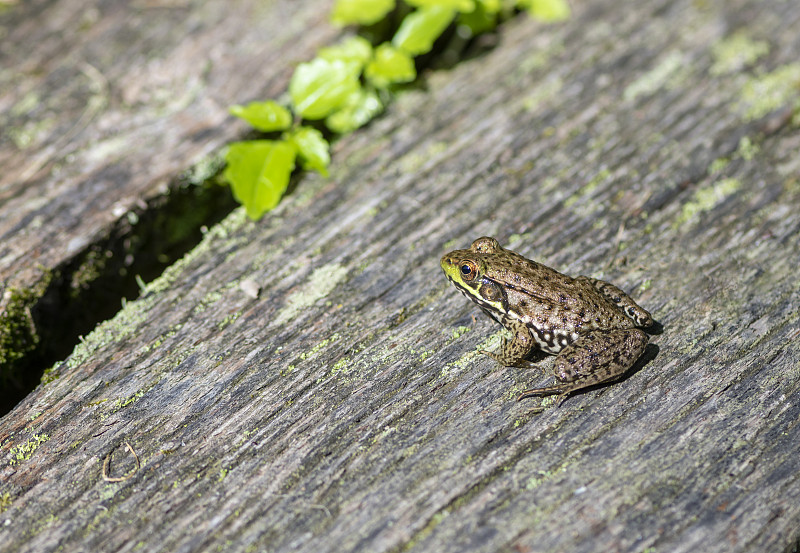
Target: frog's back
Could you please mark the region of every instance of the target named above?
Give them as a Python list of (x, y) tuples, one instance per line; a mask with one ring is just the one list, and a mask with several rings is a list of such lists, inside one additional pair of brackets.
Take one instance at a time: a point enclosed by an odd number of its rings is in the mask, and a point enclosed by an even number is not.
[(576, 339), (578, 331), (613, 327), (618, 328), (633, 328), (636, 324), (585, 278), (574, 278), (508, 250), (492, 256), (490, 264), (495, 269), (496, 277), (502, 279), (506, 290), (510, 310), (521, 321), (543, 332), (566, 334), (568, 343)]

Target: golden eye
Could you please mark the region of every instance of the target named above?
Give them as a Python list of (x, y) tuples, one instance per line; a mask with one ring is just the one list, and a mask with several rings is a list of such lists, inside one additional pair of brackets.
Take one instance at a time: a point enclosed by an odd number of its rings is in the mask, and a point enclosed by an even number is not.
[(461, 263), (460, 267), (460, 271), (462, 276), (465, 281), (470, 281), (474, 279), (477, 275), (478, 271), (477, 265), (473, 261), (469, 260), (466, 260)]

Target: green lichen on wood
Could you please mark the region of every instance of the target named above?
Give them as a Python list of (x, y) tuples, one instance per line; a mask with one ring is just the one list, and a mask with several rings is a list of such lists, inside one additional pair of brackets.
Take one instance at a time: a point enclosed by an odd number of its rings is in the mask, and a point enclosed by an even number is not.
[(752, 65), (761, 58), (769, 53), (769, 42), (755, 40), (742, 31), (738, 31), (718, 42), (712, 46), (711, 51), (713, 58), (713, 63), (709, 70), (710, 74), (715, 76), (738, 72)]
[(800, 109), (800, 64), (796, 62), (782, 66), (771, 72), (759, 74), (747, 80), (742, 87), (738, 106), (738, 110), (743, 113), (746, 120), (753, 120), (764, 116), (775, 110), (785, 107), (792, 107), (794, 114), (792, 125), (798, 125)]
[(681, 85), (684, 81), (690, 70), (685, 54), (678, 51), (672, 51), (667, 54), (651, 69), (627, 86), (623, 93), (623, 98), (627, 101), (633, 101), (642, 96), (650, 96), (664, 89), (672, 89)]
[(9, 492), (5, 492), (2, 494), (0, 494), (0, 513), (5, 512), (11, 505), (13, 501)]
[(11, 448), (9, 465), (13, 466), (29, 459), (41, 444), (49, 440), (51, 438), (46, 434), (34, 434), (27, 442)]
[(673, 227), (676, 230), (686, 223), (692, 220), (697, 215), (709, 211), (717, 205), (738, 191), (741, 187), (741, 183), (738, 179), (730, 178), (726, 178), (718, 181), (709, 186), (698, 189), (694, 194), (691, 200), (684, 204), (681, 213), (674, 222)]
[(282, 324), (294, 318), (305, 309), (309, 307), (319, 300), (325, 297), (335, 289), (337, 285), (346, 278), (348, 272), (341, 264), (333, 263), (316, 269), (310, 276), (305, 286), (289, 295), (284, 306), (276, 317), (276, 324)]

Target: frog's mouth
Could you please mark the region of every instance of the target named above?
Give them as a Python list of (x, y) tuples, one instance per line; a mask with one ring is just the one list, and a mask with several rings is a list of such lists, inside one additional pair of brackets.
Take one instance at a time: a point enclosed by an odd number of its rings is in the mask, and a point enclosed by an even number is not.
[[(455, 281), (448, 275), (448, 278), (461, 293), (467, 298), (477, 304), (481, 310), (499, 324), (503, 324), (498, 317), (499, 313), (499, 308), (491, 302), (484, 300), (475, 290), (469, 291), (462, 287), (463, 285)], [(507, 309), (507, 299), (503, 294), (502, 305)]]

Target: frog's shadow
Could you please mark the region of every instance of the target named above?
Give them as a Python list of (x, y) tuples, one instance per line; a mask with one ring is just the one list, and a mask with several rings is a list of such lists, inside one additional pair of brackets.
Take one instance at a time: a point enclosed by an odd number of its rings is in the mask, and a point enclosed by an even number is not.
[(654, 321), (649, 327), (642, 329), (646, 332), (651, 335), (658, 335), (662, 334), (664, 330), (664, 326), (658, 321)]

